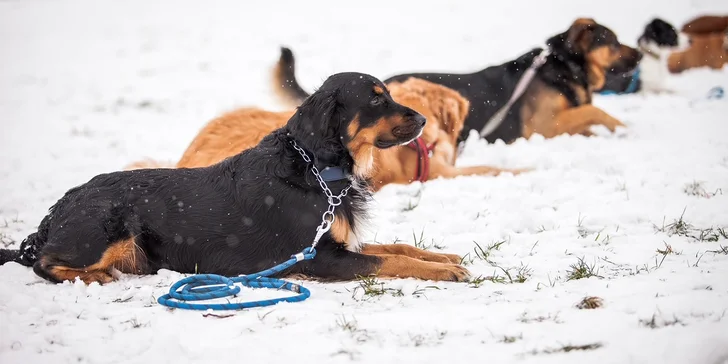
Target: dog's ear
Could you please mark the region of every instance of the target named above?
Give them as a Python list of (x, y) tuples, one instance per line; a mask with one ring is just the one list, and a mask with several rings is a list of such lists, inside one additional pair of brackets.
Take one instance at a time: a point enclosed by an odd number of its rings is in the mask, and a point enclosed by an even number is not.
[(341, 154), (344, 147), (340, 138), (342, 125), (341, 106), (338, 100), (338, 89), (322, 90), (317, 91), (305, 99), (288, 122), (287, 127), (292, 137), (301, 142), (314, 153), (313, 158), (326, 160), (334, 159)]
[(337, 90), (328, 90), (326, 91), (317, 91), (304, 100), (302, 104), (297, 107), (296, 114), (297, 117), (292, 126), (295, 130), (299, 130), (307, 134), (314, 134), (320, 137), (328, 135), (330, 128), (340, 126), (337, 110), (339, 106), (337, 99)]
[(459, 135), (464, 126), (464, 122), (469, 112), (469, 101), (463, 97), (460, 93), (456, 91), (437, 84), (431, 84), (431, 91), (427, 96), (435, 114), (443, 125), (442, 129), (452, 133), (452, 135)]
[(568, 50), (576, 54), (583, 54), (587, 52), (592, 41), (593, 31), (597, 22), (590, 18), (579, 18), (573, 23), (567, 31), (565, 38), (567, 50)]

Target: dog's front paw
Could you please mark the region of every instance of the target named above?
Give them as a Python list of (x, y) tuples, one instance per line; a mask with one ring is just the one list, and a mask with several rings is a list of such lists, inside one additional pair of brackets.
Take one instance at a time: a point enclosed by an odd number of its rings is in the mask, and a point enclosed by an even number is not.
[(441, 254), (444, 256), (448, 259), (448, 262), (454, 264), (458, 265), (462, 263), (463, 259), (461, 256), (454, 254)]
[(615, 132), (616, 131), (618, 127), (624, 128), (628, 127), (625, 124), (618, 120), (613, 118), (610, 119), (605, 121), (602, 125), (606, 126), (611, 132)]
[(459, 255), (451, 254), (440, 253), (436, 253), (426, 252), (429, 254), (422, 254), (416, 258), (424, 261), (440, 263), (453, 264), (461, 264), (462, 259)]
[(434, 276), (429, 279), (439, 281), (444, 281), (463, 282), (468, 281), (471, 275), (469, 271), (465, 268), (459, 265), (453, 264), (443, 264), (434, 270), (433, 269)]

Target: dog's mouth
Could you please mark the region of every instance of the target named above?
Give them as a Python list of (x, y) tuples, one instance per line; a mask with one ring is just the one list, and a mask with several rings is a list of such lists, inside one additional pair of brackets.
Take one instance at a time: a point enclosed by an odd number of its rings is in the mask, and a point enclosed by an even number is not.
[(385, 149), (396, 146), (401, 144), (399, 141), (382, 139), (378, 138), (375, 142), (374, 144), (377, 148), (381, 149)]
[(421, 127), (417, 132), (407, 137), (401, 138), (397, 138), (393, 140), (384, 139), (379, 137), (374, 143), (377, 148), (382, 149), (386, 149), (392, 147), (401, 145), (405, 145), (411, 142), (421, 136), (423, 130)]
[(391, 147), (399, 145), (405, 145), (419, 137), (422, 133), (424, 128), (424, 123), (420, 120), (413, 120), (402, 125), (397, 126), (392, 129), (391, 133), (395, 138), (391, 140), (382, 138), (378, 138), (375, 143), (375, 146), (381, 149), (385, 149)]

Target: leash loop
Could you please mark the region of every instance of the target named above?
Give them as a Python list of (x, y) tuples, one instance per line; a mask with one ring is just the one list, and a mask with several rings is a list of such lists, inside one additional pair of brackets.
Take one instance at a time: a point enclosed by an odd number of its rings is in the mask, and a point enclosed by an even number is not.
[(322, 227), (326, 227), (331, 225), (335, 219), (335, 215), (330, 211), (326, 211), (322, 216)]
[[(329, 205), (327, 209), (322, 215), (322, 221), (316, 230), (316, 234), (310, 247), (306, 247), (299, 253), (290, 256), (288, 260), (264, 271), (232, 278), (214, 274), (198, 274), (181, 279), (170, 287), (169, 292), (157, 299), (158, 303), (166, 307), (194, 310), (235, 310), (274, 305), (280, 302), (300, 302), (310, 297), (310, 291), (305, 287), (279, 279), (270, 277), (287, 269), (301, 261), (314, 259), (316, 252), (315, 248), (325, 233), (329, 231), (335, 219), (335, 208), (341, 204), (352, 185), (348, 184), (338, 195), (333, 195), (315, 165), (312, 165), (312, 171), (326, 196)], [(242, 290), (237, 284), (252, 288), (267, 288), (291, 291), (297, 295), (271, 299), (233, 303), (188, 303), (192, 301), (201, 301), (235, 296)], [(311, 159), (300, 146), (292, 139), (293, 147), (298, 151), (305, 162), (311, 163)]]
[(329, 200), (329, 204), (333, 206), (339, 206), (342, 202), (340, 197), (336, 196), (332, 196)]

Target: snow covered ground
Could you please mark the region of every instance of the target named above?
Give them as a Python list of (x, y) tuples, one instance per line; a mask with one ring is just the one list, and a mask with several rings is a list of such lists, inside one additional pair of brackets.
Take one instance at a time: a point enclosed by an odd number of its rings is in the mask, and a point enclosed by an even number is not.
[[(372, 362), (677, 363), (728, 363), (728, 109), (727, 100), (705, 100), (712, 86), (728, 87), (728, 71), (695, 70), (669, 80), (680, 91), (676, 95), (597, 97), (595, 103), (629, 125), (627, 130), (592, 138), (562, 136), (549, 140), (536, 137), (506, 146), (470, 139), (459, 164), (488, 163), (510, 168), (531, 167), (536, 171), (517, 176), (471, 177), (384, 188), (375, 198), (372, 238), (380, 242), (402, 241), (464, 255), (477, 280), (469, 284), (392, 280), (375, 287), (381, 295), (364, 295), (359, 282), (329, 284), (303, 282), (313, 293), (308, 301), (234, 313), (229, 317), (206, 316), (199, 312), (166, 310), (155, 302), (181, 274), (165, 271), (146, 277), (128, 276), (104, 286), (70, 283), (52, 285), (35, 276), (30, 269), (11, 263), (0, 267), (0, 363), (284, 363)], [(12, 248), (36, 227), (48, 207), (70, 187), (144, 157), (175, 161), (202, 125), (215, 116), (240, 105), (279, 108), (272, 98), (268, 72), (282, 44), (291, 46), (297, 54), (300, 80), (310, 90), (335, 71), (362, 71), (384, 78), (406, 70), (471, 71), (515, 57), (565, 28), (577, 16), (590, 16), (614, 29), (625, 43), (633, 44), (645, 23), (657, 15), (677, 25), (702, 12), (728, 13), (728, 3), (716, 1), (527, 1), (393, 2), (272, 2), (220, 1), (208, 2), (127, 0), (123, 1), (0, 1), (0, 220), (0, 240)], [(602, 306), (595, 309), (579, 309), (576, 305), (588, 296), (600, 297)], [(262, 297), (271, 293), (245, 291), (244, 298)]]

